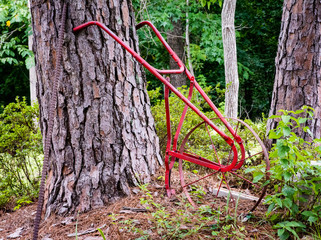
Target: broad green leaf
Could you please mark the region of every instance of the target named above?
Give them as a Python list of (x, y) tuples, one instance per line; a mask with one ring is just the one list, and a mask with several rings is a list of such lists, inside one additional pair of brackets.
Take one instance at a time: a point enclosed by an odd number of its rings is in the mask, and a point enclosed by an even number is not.
[(299, 239), (299, 237), (296, 232), (296, 231), (289, 227), (286, 227), (286, 230), (290, 232), (298, 239)]
[(321, 153), (321, 146), (318, 146), (314, 149), (319, 153)]
[(270, 204), (266, 213), (267, 216), (269, 216), (273, 209), (274, 209), (275, 205), (274, 201), (273, 203)]
[(292, 178), (293, 174), (290, 172), (285, 172), (283, 175), (285, 181), (287, 182)]
[(284, 240), (288, 239), (290, 235), (289, 232), (285, 231), (284, 231), (282, 235), (279, 235), (280, 239), (280, 240)]
[(27, 69), (30, 69), (35, 66), (35, 63), (33, 55), (32, 57), (30, 57), (26, 58), (25, 63)]
[(302, 215), (309, 217), (314, 216), (316, 216), (316, 213), (311, 211), (306, 211), (302, 212)]
[[(256, 170), (255, 168), (247, 167), (248, 168), (244, 169), (244, 173), (248, 173), (252, 172)], [(320, 147), (321, 149), (321, 146)]]
[(284, 207), (283, 206), (282, 200), (279, 198), (275, 198), (275, 202), (277, 203), (280, 208)]
[(279, 230), (278, 228), (278, 236), (280, 236), (284, 234), (285, 230), (284, 228), (280, 228)]
[(260, 180), (265, 176), (265, 174), (261, 172), (256, 172), (252, 175), (254, 176), (253, 181), (253, 183), (256, 183)]
[[(296, 122), (297, 126), (301, 125), (300, 124), (298, 120), (296, 119), (298, 118), (292, 117), (291, 116), (291, 120), (295, 122)], [(291, 125), (292, 125), (292, 124), (291, 123)]]
[(299, 212), (299, 208), (298, 205), (293, 202), (292, 207), (292, 211), (294, 215), (298, 213)]
[(293, 203), (291, 199), (287, 198), (283, 200), (283, 202), (284, 206), (290, 210), (291, 211), (292, 211), (291, 206), (292, 208), (292, 203)]
[(273, 130), (271, 131), (270, 131), (269, 135), (269, 139), (280, 139), (278, 138), (282, 137), (282, 133), (277, 133)]
[(286, 197), (291, 198), (293, 198), (294, 192), (295, 194), (295, 189), (287, 185), (285, 185), (282, 190), (282, 191)]
[(290, 150), (290, 149), (286, 144), (285, 146), (285, 142), (282, 140), (278, 140), (276, 144), (276, 147), (278, 152), (278, 156), (282, 158), (286, 156), (286, 155)]
[(246, 71), (244, 71), (243, 75), (244, 79), (248, 80), (249, 78), (249, 73)]
[(293, 227), (297, 227), (304, 228), (306, 227), (303, 223), (294, 221), (285, 221), (284, 224), (284, 226)]
[(319, 217), (315, 216), (310, 216), (308, 219), (308, 221), (311, 223), (309, 224), (316, 223), (319, 219)]
[(314, 115), (314, 113), (309, 111), (308, 112), (309, 116), (312, 118)]
[(286, 126), (282, 128), (283, 132), (283, 135), (286, 137), (290, 135), (291, 131), (290, 127)]
[(270, 217), (269, 216), (269, 220), (272, 222), (275, 222), (280, 220), (280, 214), (274, 214)]
[(302, 124), (306, 122), (307, 120), (307, 118), (303, 118), (299, 117), (298, 120), (300, 124)]
[(280, 118), (280, 115), (272, 115), (268, 118), (271, 119)]
[(294, 112), (292, 110), (293, 114), (297, 114), (296, 115), (304, 112), (304, 110), (300, 109)]
[(291, 118), (291, 116), (287, 115), (282, 115), (281, 118), (282, 120), (285, 124), (288, 123)]
[(280, 159), (281, 166), (284, 168), (288, 168), (289, 164), (289, 160), (284, 158)]

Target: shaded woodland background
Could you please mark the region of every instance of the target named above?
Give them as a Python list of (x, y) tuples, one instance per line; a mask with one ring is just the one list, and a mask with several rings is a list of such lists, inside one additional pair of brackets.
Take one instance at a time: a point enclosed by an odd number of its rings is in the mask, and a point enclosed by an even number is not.
[[(238, 63), (240, 83), (239, 112), (240, 116), (253, 119), (262, 117), (262, 112), (267, 116), (269, 110), (275, 70), (274, 61), (276, 54), (278, 37), (281, 23), (282, 7), (282, 1), (263, 1), (265, 2), (237, 0), (235, 22), (236, 30)], [(191, 1), (188, 9), (185, 1), (179, 0), (171, 1), (167, 4), (162, 4), (162, 1), (134, 1), (133, 5), (136, 15), (137, 22), (144, 20), (150, 20), (162, 31), (164, 36), (172, 36), (175, 41), (181, 40), (185, 43), (186, 10), (189, 14), (191, 58), (196, 78), (203, 86), (212, 86), (211, 97), (216, 105), (225, 100), (215, 91), (215, 87), (219, 85), (220, 90), (225, 88), (224, 74), (223, 47), (221, 33), (221, 8), (219, 3), (202, 6), (201, 2)], [(2, 39), (4, 40), (0, 57), (1, 70), (0, 95), (0, 105), (6, 105), (14, 100), (16, 96), (25, 96), (30, 103), (28, 68), (32, 67), (32, 52), (28, 50), (28, 35), (31, 34), (30, 15), (26, 8), (26, 1), (18, 1), (13, 2), (3, 0), (3, 9), (0, 16)], [(169, 67), (169, 57), (159, 43), (155, 46), (155, 42), (149, 31), (139, 32), (140, 48), (142, 55), (156, 67), (160, 69)], [(147, 71), (148, 91), (161, 86), (161, 82), (153, 78)], [(183, 45), (184, 60), (186, 52)]]

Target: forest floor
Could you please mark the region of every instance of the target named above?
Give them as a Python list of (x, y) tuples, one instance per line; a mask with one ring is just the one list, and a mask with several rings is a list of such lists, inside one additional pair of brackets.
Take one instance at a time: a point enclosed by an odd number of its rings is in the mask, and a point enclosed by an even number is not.
[[(103, 239), (101, 235), (97, 229), (100, 228), (107, 239), (201, 239), (277, 239), (276, 230), (272, 229), (271, 225), (263, 218), (267, 207), (262, 204), (254, 211), (252, 217), (245, 221), (244, 214), (242, 217), (242, 209), (246, 209), (248, 201), (241, 201), (237, 203), (237, 211), (232, 207), (226, 207), (226, 199), (222, 198), (215, 198), (214, 206), (212, 196), (202, 195), (202, 206), (198, 209), (193, 208), (183, 197), (179, 196), (170, 200), (165, 194), (162, 177), (155, 177), (151, 184), (133, 188), (131, 196), (121, 199), (110, 205), (84, 213), (67, 216), (59, 216), (53, 215), (42, 221), (39, 234), (39, 239), (54, 240), (69, 239), (90, 240)], [(11, 212), (0, 212), (0, 240), (9, 239), (32, 239), (33, 223), (37, 206), (36, 202), (33, 204), (22, 207), (18, 210)]]

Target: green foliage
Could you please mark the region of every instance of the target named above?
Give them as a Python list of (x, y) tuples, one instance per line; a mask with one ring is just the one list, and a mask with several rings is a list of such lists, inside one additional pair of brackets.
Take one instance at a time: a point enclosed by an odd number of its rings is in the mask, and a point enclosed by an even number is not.
[(223, 1), (224, 0), (200, 0), (200, 2), (203, 7), (207, 6), (208, 8), (209, 9), (212, 4), (218, 3), (220, 7), (222, 7)]
[(31, 203), (33, 202), (30, 200), (30, 196), (24, 196), (22, 197), (16, 201), (16, 207), (15, 205), (14, 210), (16, 210), (20, 209), (21, 206), (30, 204)]
[(16, 1), (1, 0), (0, 3), (0, 73), (2, 77), (0, 81), (0, 105), (6, 105), (9, 103), (14, 101), (15, 96), (29, 96), (29, 84), (28, 69), (34, 66), (34, 57), (33, 52), (28, 49), (28, 37), (31, 33), (30, 19), (31, 19), (27, 0), (14, 0)]
[(5, 107), (3, 112), (0, 116), (0, 175), (1, 179), (0, 186), (0, 208), (3, 207), (12, 200), (17, 200), (18, 209), (22, 205), (27, 203), (31, 200), (36, 197), (39, 189), (39, 183), (38, 178), (41, 173), (42, 139), (41, 134), (37, 126), (36, 121), (38, 114), (38, 105), (28, 106), (25, 97), (21, 102), (18, 97), (15, 102), (10, 104)]
[(279, 236), (281, 240), (285, 240), (289, 238), (291, 234), (298, 239), (300, 239), (296, 231), (300, 230), (305, 228), (306, 226), (300, 222), (294, 221), (283, 221), (285, 222), (280, 222), (275, 225), (274, 227), (277, 229), (278, 229), (278, 236)]
[(321, 226), (319, 225), (314, 225), (315, 231), (314, 229), (313, 233), (312, 237), (313, 235), (313, 239), (321, 239)]
[[(151, 109), (153, 117), (154, 117), (157, 134), (159, 136), (162, 152), (165, 152), (166, 145), (167, 139), (167, 132), (165, 108), (165, 100), (156, 100), (159, 94), (160, 88), (155, 91), (149, 92), (151, 102), (157, 102)], [(172, 134), (175, 135), (175, 130), (176, 130), (184, 108), (185, 107), (185, 103), (175, 95), (173, 93), (169, 98), (170, 114), (171, 120)], [(196, 113), (189, 109), (187, 112), (180, 136), (185, 136), (189, 130), (202, 121), (202, 120)], [(202, 111), (208, 106), (204, 105), (205, 101), (199, 94), (194, 92), (192, 97), (191, 102)], [(188, 95), (188, 89), (184, 86), (179, 89), (186, 98)], [(211, 111), (207, 113), (205, 111), (205, 115), (210, 118), (215, 117), (215, 112)], [(195, 135), (195, 141), (201, 141), (205, 136)], [(207, 93), (212, 89), (208, 87), (203, 90)], [(179, 137), (178, 146), (180, 145), (181, 137)], [(217, 91), (220, 91), (219, 86), (217, 86)]]
[(238, 0), (235, 15), (235, 25), (238, 33), (237, 40), (237, 52), (238, 62), (240, 62), (246, 67), (250, 69), (248, 78), (246, 72), (242, 73), (239, 68), (239, 75), (244, 77), (240, 79), (240, 98), (241, 114), (249, 114), (251, 119), (260, 117), (262, 112), (268, 113), (270, 106), (271, 93), (273, 89), (275, 70), (275, 66), (274, 62), (277, 51), (277, 46), (281, 22), (283, 0), (267, 0), (263, 1), (245, 0)]
[[(182, 207), (185, 209), (179, 209), (176, 216), (171, 216), (173, 215), (166, 211), (166, 207), (161, 204), (155, 202), (151, 193), (146, 191), (147, 198), (142, 198), (141, 203), (145, 208), (154, 210), (151, 214), (152, 218), (152, 222), (154, 223), (158, 236), (162, 236), (165, 238), (170, 238), (174, 236), (179, 239), (183, 239), (196, 233), (206, 224), (200, 221), (196, 222), (193, 222), (193, 228), (189, 228), (187, 231), (180, 229), (182, 225), (189, 223), (192, 218), (192, 213), (190, 212), (191, 208), (190, 203)], [(208, 218), (205, 220), (212, 221), (212, 217)]]
[[(274, 228), (278, 229), (278, 234), (281, 239), (287, 239), (291, 236), (299, 238), (298, 233), (305, 231), (310, 227), (321, 224), (321, 166), (311, 164), (311, 162), (321, 157), (320, 139), (316, 139), (311, 143), (297, 136), (295, 132), (306, 131), (304, 132), (311, 133), (308, 127), (304, 127), (305, 123), (310, 120), (313, 115), (313, 109), (309, 107), (304, 107), (300, 110), (296, 111), (289, 111), (281, 110), (282, 116), (270, 116), (273, 118), (277, 118), (279, 121), (277, 128), (270, 131), (269, 138), (276, 140), (270, 153), (271, 167), (270, 171), (271, 185), (275, 187), (266, 198), (266, 202), (269, 206), (267, 213), (271, 221), (275, 223)], [(271, 216), (272, 211), (274, 212)]]
[[(260, 118), (263, 111), (267, 115), (270, 105), (270, 100), (274, 79), (274, 61), (277, 50), (277, 43), (280, 27), (282, 11), (282, 1), (267, 0), (263, 2), (250, 0), (238, 0), (235, 15), (239, 79), (240, 83), (239, 92), (240, 115), (244, 118)], [(199, 82), (203, 82), (205, 86), (211, 86), (213, 90), (209, 93), (212, 100), (218, 96), (213, 89), (219, 83), (225, 88), (225, 81), (221, 27), (221, 5), (223, 1), (215, 0), (188, 1), (190, 6), (186, 6), (186, 0), (174, 0), (164, 4), (159, 0), (145, 0), (141, 1), (135, 0), (133, 4), (136, 11), (137, 22), (150, 19), (166, 38), (166, 33), (173, 28), (172, 22), (180, 21), (185, 36), (186, 13), (188, 10), (191, 58), (196, 78)], [(142, 56), (156, 68), (165, 69), (169, 67), (169, 55), (147, 27), (138, 31)], [(148, 90), (155, 89), (163, 84), (147, 72), (147, 77), (150, 82)]]
[[(196, 78), (199, 81), (213, 88), (219, 83), (224, 86), (225, 82), (224, 80), (223, 57), (223, 48), (221, 32), (221, 19), (219, 14), (215, 13), (210, 13), (198, 2), (194, 1), (190, 1), (188, 8), (185, 0), (177, 0), (171, 1), (165, 4), (158, 0), (147, 0), (145, 1), (137, 1), (133, 3), (136, 10), (137, 22), (144, 20), (149, 20), (162, 32), (166, 33), (173, 29), (172, 22), (180, 21), (183, 30), (185, 27), (186, 15), (186, 11), (189, 11), (189, 15), (191, 47), (191, 56)], [(165, 69), (169, 67), (169, 55), (157, 39), (148, 28), (144, 28), (138, 31), (140, 48), (142, 56), (155, 67), (159, 69)], [(149, 82), (148, 91), (156, 88), (162, 86), (161, 82), (147, 72), (147, 77)], [(213, 100), (217, 97), (215, 91), (210, 91)], [(211, 11), (216, 11), (216, 8), (220, 9), (218, 5), (213, 7)], [(217, 71), (217, 66), (220, 66), (220, 70)], [(166, 40), (166, 34), (163, 34)], [(198, 79), (202, 77), (201, 81)], [(211, 65), (209, 69), (209, 64)]]
[[(0, 27), (1, 31), (0, 40), (0, 61), (3, 65), (7, 63), (10, 64), (19, 65), (22, 60), (28, 69), (34, 65), (33, 57), (33, 53), (28, 48), (28, 36), (31, 29), (30, 26), (30, 13), (28, 7), (28, 0), (4, 1), (4, 0), (0, 2)], [(20, 55), (21, 59), (17, 59), (17, 55)]]

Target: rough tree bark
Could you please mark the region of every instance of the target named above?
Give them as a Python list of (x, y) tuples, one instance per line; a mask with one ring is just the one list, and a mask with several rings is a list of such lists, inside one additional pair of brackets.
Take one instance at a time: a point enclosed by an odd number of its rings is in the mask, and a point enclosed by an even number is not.
[(236, 118), (238, 114), (238, 96), (239, 84), (237, 62), (237, 54), (234, 21), (236, 4), (236, 0), (224, 0), (222, 12), (222, 34), (224, 53), (225, 79), (226, 84), (225, 103), (225, 113), (226, 117), (232, 117)]
[[(184, 49), (185, 45), (183, 37), (182, 37), (184, 32), (182, 26), (181, 21), (179, 20), (177, 21), (172, 21), (173, 29), (173, 30), (167, 32), (167, 41), (173, 50), (182, 61), (185, 62), (185, 53)], [(170, 76), (171, 84), (177, 88), (187, 84), (187, 78), (185, 74), (173, 74)], [(177, 64), (172, 57), (169, 57), (170, 61), (169, 60), (170, 69), (178, 69), (178, 65)]]
[[(147, 94), (145, 77), (142, 67), (123, 49), (110, 37), (96, 26), (92, 26), (76, 34), (72, 33), (72, 28), (87, 21), (96, 20), (102, 22), (134, 49), (138, 51), (138, 41), (135, 29), (135, 20), (130, 0), (113, 0), (105, 1), (97, 0), (87, 1), (75, 0), (69, 2), (63, 51), (63, 80), (59, 84), (58, 102), (55, 114), (55, 118), (50, 155), (50, 169), (48, 175), (45, 199), (46, 215), (53, 213), (63, 214), (78, 211), (84, 211), (107, 204), (123, 196), (130, 194), (129, 186), (150, 181), (151, 176), (162, 161), (159, 153), (158, 138), (155, 132), (154, 122), (150, 109), (149, 99)], [(55, 64), (58, 32), (62, 10), (63, 0), (55, 1), (42, 1), (32, 0), (31, 5), (34, 40), (33, 48), (36, 59), (37, 85), (37, 95), (40, 106), (40, 121), (43, 134), (45, 136), (48, 118), (48, 107)]]
[[(276, 60), (276, 72), (270, 112), (269, 115), (276, 115), (280, 109), (291, 110), (297, 110), (305, 105), (313, 107), (315, 111), (314, 119), (307, 123), (315, 138), (321, 137), (321, 71), (320, 61), (321, 31), (321, 6), (320, 1), (314, 0), (284, 0), (281, 29)], [(276, 119), (269, 119), (267, 125), (267, 133), (276, 127), (277, 123)], [(305, 132), (299, 132), (300, 136), (307, 140), (311, 137)], [(271, 142), (267, 144), (271, 145)]]

